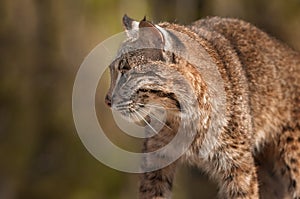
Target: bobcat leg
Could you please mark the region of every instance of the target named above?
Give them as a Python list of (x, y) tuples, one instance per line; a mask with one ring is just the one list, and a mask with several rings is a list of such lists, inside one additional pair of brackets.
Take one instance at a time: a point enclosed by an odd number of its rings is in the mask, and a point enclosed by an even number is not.
[(288, 172), (290, 178), (289, 181), (290, 181), (288, 187), (289, 191), (294, 199), (300, 199), (300, 146), (299, 148), (300, 142), (300, 127), (299, 125), (293, 128), (289, 127), (288, 128), (284, 128), (284, 131), (281, 136), (279, 145), (283, 161), (286, 166), (285, 170), (286, 171), (282, 173)]
[[(155, 171), (148, 172), (141, 174), (140, 178), (139, 193), (139, 199), (171, 199), (171, 194), (172, 188), (176, 167), (178, 160), (170, 164), (167, 164), (168, 166)], [(171, 118), (173, 119), (168, 118), (167, 121), (176, 121), (174, 122), (169, 122), (168, 127), (165, 127), (160, 130), (159, 134), (145, 140), (143, 148), (143, 152), (151, 152), (156, 151), (161, 148), (165, 146), (172, 140), (176, 133), (172, 129), (177, 129), (177, 123), (176, 118)], [(157, 164), (165, 162), (165, 164), (172, 155), (172, 151), (166, 151), (165, 154), (158, 154), (150, 159), (150, 157), (145, 159), (142, 163), (142, 167), (144, 171), (151, 170), (151, 168), (156, 168)], [(156, 126), (155, 121), (151, 124), (155, 124), (152, 126)]]
[(162, 169), (156, 171), (150, 172), (145, 173), (141, 175), (141, 178), (139, 190), (139, 199), (170, 199), (171, 197), (171, 193), (173, 182), (174, 175), (175, 171), (175, 167), (176, 163), (174, 163)]
[[(238, 158), (237, 159), (233, 158), (234, 161), (229, 168), (223, 168), (223, 171), (221, 171), (220, 188), (220, 192), (219, 197), (223, 199), (259, 199), (258, 188), (258, 184), (256, 167), (251, 152), (247, 152)], [(231, 161), (233, 160), (228, 160)]]

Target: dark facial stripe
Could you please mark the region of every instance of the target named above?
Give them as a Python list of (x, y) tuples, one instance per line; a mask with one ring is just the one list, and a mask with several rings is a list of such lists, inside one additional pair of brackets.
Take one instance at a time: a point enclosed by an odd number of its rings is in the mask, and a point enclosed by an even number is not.
[(179, 111), (180, 110), (181, 110), (180, 104), (175, 94), (173, 93), (166, 93), (160, 90), (148, 89), (144, 89), (142, 88), (137, 91), (138, 93), (140, 92), (151, 93), (157, 95), (159, 97), (164, 98), (168, 98), (175, 102), (175, 104)]

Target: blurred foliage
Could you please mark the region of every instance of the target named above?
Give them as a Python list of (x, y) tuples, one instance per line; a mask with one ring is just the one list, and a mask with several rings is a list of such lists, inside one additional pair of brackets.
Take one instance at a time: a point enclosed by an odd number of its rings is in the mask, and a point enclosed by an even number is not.
[[(71, 106), (72, 86), (77, 71), (84, 58), (94, 46), (106, 38), (122, 30), (121, 19), (124, 13), (136, 19), (141, 19), (144, 15), (156, 22), (167, 21), (187, 24), (201, 17), (216, 15), (242, 18), (255, 24), (269, 33), (284, 41), (296, 49), (300, 50), (300, 0), (201, 0), (105, 0), (66, 0), (62, 1), (38, 0), (1, 0), (0, 5), (0, 154), (0, 199), (50, 199), (54, 198), (75, 199), (87, 198), (92, 199), (100, 199), (135, 198), (137, 181), (137, 175), (119, 172), (102, 165), (89, 154), (82, 144), (75, 130), (72, 118)], [(211, 198), (215, 197), (216, 188), (197, 169), (183, 167), (179, 169), (175, 186), (174, 199)], [(103, 111), (108, 115), (105, 122), (106, 128), (111, 128), (112, 135), (117, 129), (107, 108), (103, 108), (103, 98), (105, 91), (99, 91), (99, 100)], [(107, 89), (107, 74), (105, 84)]]

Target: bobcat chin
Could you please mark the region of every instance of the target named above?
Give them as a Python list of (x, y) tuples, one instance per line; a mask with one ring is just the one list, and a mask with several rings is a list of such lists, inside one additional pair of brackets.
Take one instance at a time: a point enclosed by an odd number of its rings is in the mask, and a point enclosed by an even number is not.
[[(163, 107), (166, 111), (165, 125), (153, 136), (145, 139), (143, 152), (152, 152), (168, 144), (175, 136), (182, 122), (187, 137), (191, 134), (195, 135), (193, 141), (182, 157), (171, 164), (161, 169), (143, 173), (140, 178), (139, 199), (170, 199), (176, 166), (180, 162), (195, 165), (207, 173), (219, 185), (219, 197), (229, 199), (248, 199), (269, 198), (276, 199), (289, 198), (293, 199), (300, 198), (300, 54), (248, 23), (237, 19), (215, 17), (199, 20), (188, 26), (166, 23), (154, 24), (144, 19), (139, 22), (124, 15), (123, 24), (128, 37), (121, 46), (115, 60), (110, 64), (111, 84), (105, 100), (107, 105), (134, 121), (143, 120), (147, 122), (152, 109)], [(158, 162), (162, 162), (172, 154), (167, 153), (152, 160), (145, 160), (140, 167), (150, 168)], [(173, 52), (180, 52), (193, 58), (193, 62), (185, 57)], [(203, 70), (202, 65), (213, 70)], [(148, 48), (138, 49), (142, 45), (146, 45)], [(220, 79), (214, 77), (216, 73), (220, 74)]]

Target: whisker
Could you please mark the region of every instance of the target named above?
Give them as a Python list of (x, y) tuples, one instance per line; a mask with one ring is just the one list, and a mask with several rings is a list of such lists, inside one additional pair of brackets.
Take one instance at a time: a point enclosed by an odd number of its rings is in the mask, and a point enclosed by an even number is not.
[(133, 102), (131, 101), (127, 101), (122, 103), (117, 104), (117, 108), (119, 106), (127, 106)]
[(135, 110), (133, 110), (137, 115), (138, 116), (152, 129), (157, 135), (159, 133), (146, 121), (142, 115)]
[(127, 111), (129, 107), (132, 102), (133, 101), (129, 101), (127, 102), (121, 103), (116, 105), (114, 109), (118, 111)]
[(170, 108), (166, 107), (158, 106), (151, 104), (147, 104), (137, 103), (138, 105), (146, 107), (151, 107), (160, 109), (173, 110), (179, 110), (176, 108)]
[(126, 106), (118, 106), (114, 108), (113, 109), (119, 112), (126, 111), (127, 113), (128, 107)]
[(144, 110), (140, 109), (140, 111), (146, 114), (148, 114), (158, 121), (160, 123), (165, 126), (171, 130), (173, 130), (173, 129), (163, 122), (158, 118), (155, 116), (156, 115), (150, 112), (148, 113)]
[(132, 115), (137, 122), (141, 120), (139, 118), (136, 114), (132, 114)]

